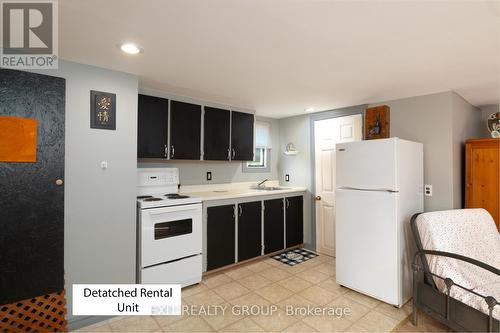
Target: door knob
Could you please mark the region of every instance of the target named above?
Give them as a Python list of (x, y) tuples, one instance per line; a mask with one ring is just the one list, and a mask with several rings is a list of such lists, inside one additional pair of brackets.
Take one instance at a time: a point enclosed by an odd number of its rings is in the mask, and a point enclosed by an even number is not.
[(55, 182), (55, 183), (57, 186), (61, 186), (63, 184), (63, 180), (61, 179), (57, 179)]
[(320, 201), (321, 200), (321, 196), (317, 196), (316, 195), (315, 200)]

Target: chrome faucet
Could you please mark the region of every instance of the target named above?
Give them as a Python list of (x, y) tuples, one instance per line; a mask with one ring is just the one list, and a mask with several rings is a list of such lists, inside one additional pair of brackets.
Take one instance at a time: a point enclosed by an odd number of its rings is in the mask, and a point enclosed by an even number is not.
[(265, 187), (265, 182), (266, 182), (270, 179), (266, 179), (262, 181), (257, 184), (257, 186), (258, 188), (263, 187)]

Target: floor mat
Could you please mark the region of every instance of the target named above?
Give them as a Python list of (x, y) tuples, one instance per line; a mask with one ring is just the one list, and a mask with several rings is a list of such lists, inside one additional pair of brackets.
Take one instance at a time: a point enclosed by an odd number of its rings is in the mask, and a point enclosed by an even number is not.
[(272, 258), (285, 264), (292, 266), (294, 266), (301, 263), (318, 256), (318, 254), (308, 250), (301, 248), (297, 248), (299, 249), (294, 249), (282, 252), (282, 253), (272, 256)]

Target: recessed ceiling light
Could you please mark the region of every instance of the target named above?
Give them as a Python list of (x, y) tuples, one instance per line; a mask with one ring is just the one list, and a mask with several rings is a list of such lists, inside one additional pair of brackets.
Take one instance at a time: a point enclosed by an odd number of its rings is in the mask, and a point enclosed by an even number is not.
[(308, 107), (303, 110), (306, 112), (312, 112), (316, 110), (312, 107)]
[(142, 48), (137, 45), (133, 43), (124, 43), (118, 45), (121, 50), (126, 53), (129, 54), (135, 55), (136, 54), (143, 53), (144, 51)]

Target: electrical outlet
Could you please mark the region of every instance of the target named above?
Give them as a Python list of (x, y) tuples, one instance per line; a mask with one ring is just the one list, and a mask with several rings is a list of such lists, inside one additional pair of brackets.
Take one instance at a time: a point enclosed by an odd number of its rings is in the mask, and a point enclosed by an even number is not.
[(290, 177), (289, 174), (286, 174), (285, 177), (285, 181), (288, 182), (290, 181)]
[(424, 195), (427, 196), (432, 196), (433, 190), (433, 189), (432, 185), (429, 184), (425, 184), (424, 187)]
[(212, 179), (212, 174), (209, 170), (206, 174), (206, 179), (207, 181), (211, 181)]

